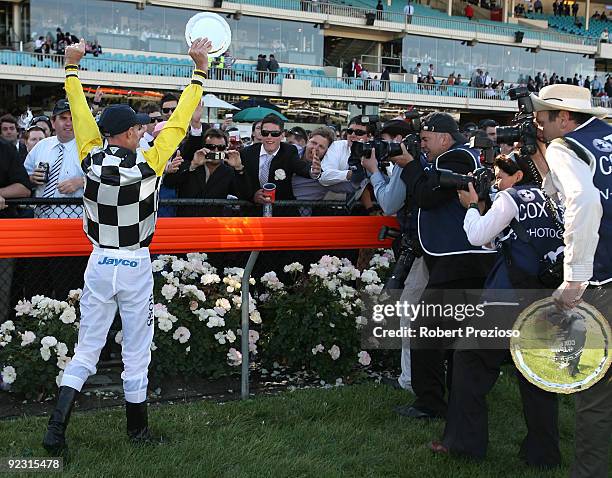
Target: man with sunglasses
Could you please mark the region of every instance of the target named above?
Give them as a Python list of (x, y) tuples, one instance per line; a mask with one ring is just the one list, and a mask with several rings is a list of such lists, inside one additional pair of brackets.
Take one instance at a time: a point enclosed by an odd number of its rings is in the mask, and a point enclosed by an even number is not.
[(265, 117), (262, 121), (261, 129), (262, 143), (249, 146), (240, 152), (241, 159), (252, 185), (252, 192), (250, 196), (255, 203), (262, 204), (266, 203), (269, 199), (263, 195), (263, 185), (268, 182), (276, 184), (276, 200), (291, 200), (295, 199), (292, 186), (292, 178), (294, 174), (308, 178), (319, 179), (321, 172), (321, 160), (315, 159), (310, 163), (300, 160), (296, 149), (293, 145), (283, 142), (284, 122), (277, 116), (272, 114)]
[(364, 142), (370, 139), (372, 131), (372, 125), (368, 122), (364, 121), (365, 117), (360, 115), (350, 119), (348, 128), (346, 131), (346, 140), (342, 140), (336, 141), (331, 145), (321, 163), (322, 171), (320, 181), (322, 185), (329, 186), (340, 183), (351, 181), (352, 173), (348, 166), (348, 160), (350, 156), (351, 146), (354, 141)]
[(160, 106), (154, 103), (148, 103), (141, 108), (139, 112), (148, 115), (150, 123), (146, 125), (146, 129), (140, 141), (140, 147), (146, 150), (150, 147), (154, 139), (153, 134), (156, 125), (161, 122), (164, 121), (164, 117), (162, 115)]
[[(176, 173), (166, 176), (164, 182), (168, 187), (176, 187), (178, 198), (219, 199), (226, 199), (228, 195), (233, 195), (239, 199), (250, 200), (252, 188), (249, 178), (244, 172), (239, 151), (228, 149), (228, 138), (221, 130), (212, 128), (203, 133), (203, 147), (194, 152), (190, 160), (185, 160)], [(211, 216), (222, 215), (224, 207), (184, 207), (178, 208), (177, 215), (186, 217), (199, 216)]]
[(178, 103), (178, 99), (175, 94), (171, 93), (166, 93), (162, 98), (160, 102), (161, 111), (163, 116), (163, 120), (168, 120), (171, 115), (177, 107)]

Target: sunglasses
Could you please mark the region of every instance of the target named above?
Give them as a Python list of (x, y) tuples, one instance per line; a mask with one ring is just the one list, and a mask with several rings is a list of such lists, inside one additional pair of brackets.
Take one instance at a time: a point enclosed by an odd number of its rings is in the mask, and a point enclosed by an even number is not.
[(162, 108), (162, 112), (165, 114), (172, 113), (174, 110), (175, 112), (176, 107), (172, 107), (168, 108)]
[(225, 151), (227, 148), (227, 146), (223, 144), (216, 145), (212, 144), (206, 144), (205, 143), (204, 148), (209, 150), (212, 151)]
[(276, 138), (280, 137), (282, 135), (282, 131), (277, 131), (261, 130), (261, 135), (262, 137), (266, 137), (270, 136)]
[(31, 120), (31, 124), (33, 124), (39, 122), (39, 121), (50, 122), (50, 118), (48, 116), (44, 115), (40, 116), (38, 116), (34, 118)]
[(346, 129), (347, 134), (351, 135), (353, 134), (357, 136), (363, 136), (367, 134), (367, 131), (365, 130), (348, 128), (347, 131)]
[(154, 116), (156, 117), (149, 117), (151, 123), (155, 123), (164, 121), (163, 117), (159, 116)]

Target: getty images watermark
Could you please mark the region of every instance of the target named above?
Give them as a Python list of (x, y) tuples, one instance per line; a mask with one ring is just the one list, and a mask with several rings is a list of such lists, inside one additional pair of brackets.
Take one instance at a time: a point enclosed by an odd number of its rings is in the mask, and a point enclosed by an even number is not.
[[(365, 349), (398, 349), (410, 342), (410, 348), (436, 349), (440, 348), (461, 349), (508, 349), (511, 343), (519, 341), (522, 347), (536, 349), (555, 349), (573, 341), (587, 347), (597, 342), (582, 340), (585, 333), (597, 329), (584, 310), (561, 311), (550, 301), (553, 290), (429, 290), (425, 291), (418, 301), (407, 301), (400, 290), (387, 290), (376, 296), (362, 295), (364, 310), (361, 332), (361, 346)], [(583, 299), (597, 307), (607, 324), (610, 320), (609, 305), (587, 291)], [(525, 317), (526, 310), (529, 316)]]

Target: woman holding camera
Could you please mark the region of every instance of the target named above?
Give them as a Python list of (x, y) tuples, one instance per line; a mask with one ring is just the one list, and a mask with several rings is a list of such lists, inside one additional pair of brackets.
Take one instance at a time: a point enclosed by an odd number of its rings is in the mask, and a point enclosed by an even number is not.
[[(471, 244), (475, 246), (493, 243), (500, 249), (497, 259), (485, 282), (483, 298), (488, 302), (483, 319), (486, 325), (477, 328), (488, 330), (493, 329), (493, 319), (498, 319), (512, 310), (508, 305), (498, 305), (521, 295), (509, 290), (543, 288), (538, 278), (543, 269), (542, 260), (560, 254), (563, 244), (562, 235), (545, 196), (537, 184), (527, 159), (510, 154), (497, 156), (494, 165), (498, 192), (489, 210), (482, 216), (478, 201), (478, 196), (470, 182), (468, 191), (459, 191), (459, 200), (468, 210), (464, 220), (464, 229)], [(477, 350), (456, 350), (454, 357), (453, 379), (446, 425), (442, 442), (432, 442), (430, 446), (435, 453), (452, 453), (482, 460), (486, 456), (488, 441), (488, 425), (486, 397), (500, 375), (501, 365), (509, 359), (507, 344), (479, 341)], [(521, 374), (517, 373), (528, 433), (522, 443), (519, 456), (530, 466), (551, 468), (560, 465), (557, 396), (531, 385)], [(512, 324), (506, 321), (502, 329), (510, 329)]]

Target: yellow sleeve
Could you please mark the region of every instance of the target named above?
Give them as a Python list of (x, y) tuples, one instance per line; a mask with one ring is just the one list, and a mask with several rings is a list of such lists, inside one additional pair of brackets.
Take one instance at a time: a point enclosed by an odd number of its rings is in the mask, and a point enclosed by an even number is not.
[(157, 176), (162, 176), (167, 162), (174, 153), (185, 136), (192, 116), (202, 96), (203, 91), (202, 82), (206, 77), (205, 73), (199, 70), (194, 70), (191, 83), (182, 93), (176, 109), (171, 116), (155, 140), (153, 147), (143, 153), (146, 160), (149, 165), (156, 172)]
[(66, 75), (65, 84), (65, 89), (72, 117), (72, 122), (76, 140), (79, 159), (81, 162), (94, 147), (101, 147), (103, 143), (98, 127), (87, 103), (78, 74), (78, 65), (66, 65), (65, 70)]

